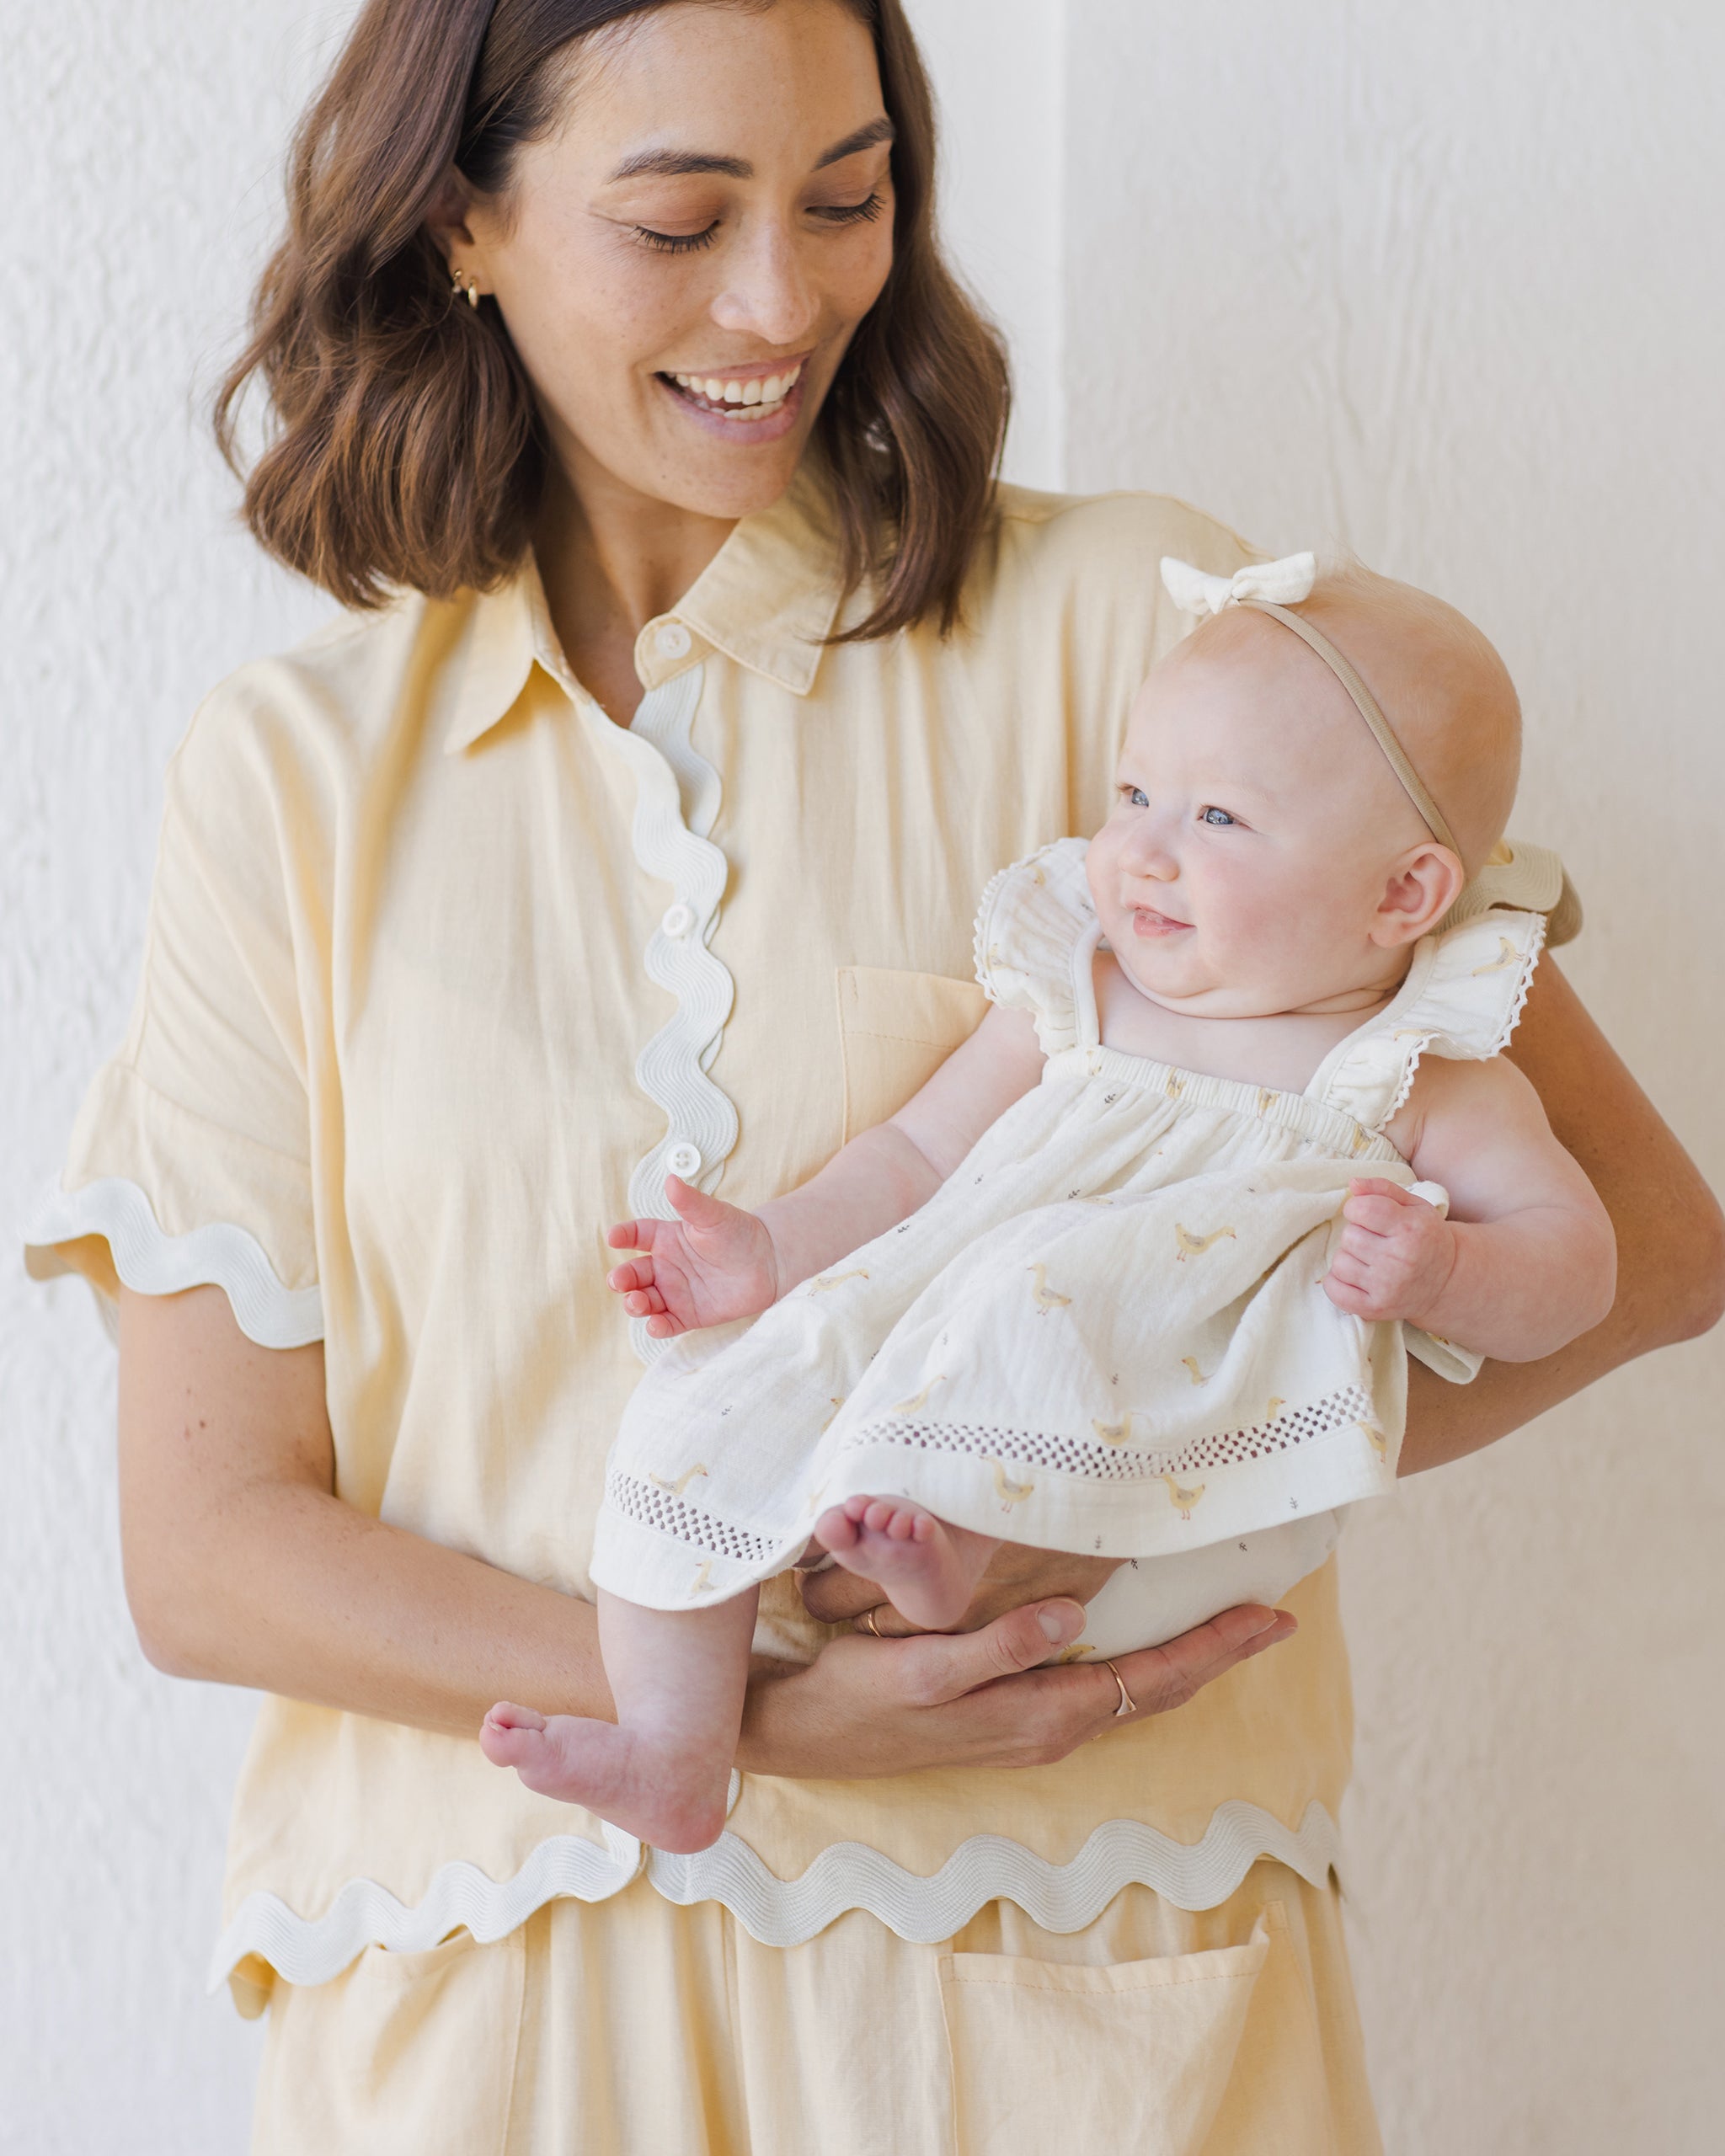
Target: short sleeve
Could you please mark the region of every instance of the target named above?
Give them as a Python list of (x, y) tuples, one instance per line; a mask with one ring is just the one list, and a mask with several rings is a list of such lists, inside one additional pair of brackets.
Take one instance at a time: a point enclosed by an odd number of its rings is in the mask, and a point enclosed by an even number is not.
[(323, 1325), (313, 1228), (306, 1048), (296, 958), (307, 936), (291, 905), (295, 819), (245, 712), (218, 696), (205, 707), (169, 767), (141, 983), (125, 1042), (93, 1081), (77, 1118), (64, 1169), (29, 1220), (25, 1265), (36, 1279), (76, 1271), (111, 1305), (120, 1284), (145, 1294), (168, 1294), (207, 1283), (224, 1289), (240, 1327), (259, 1345), (286, 1348), (321, 1338)]
[(975, 978), (992, 1002), (1031, 1013), (1044, 1053), (1052, 1057), (1078, 1043), (1075, 963), (1080, 946), (1096, 925), (1085, 872), (1086, 840), (1068, 838), (1050, 845), (996, 874), (982, 896), (975, 931)]

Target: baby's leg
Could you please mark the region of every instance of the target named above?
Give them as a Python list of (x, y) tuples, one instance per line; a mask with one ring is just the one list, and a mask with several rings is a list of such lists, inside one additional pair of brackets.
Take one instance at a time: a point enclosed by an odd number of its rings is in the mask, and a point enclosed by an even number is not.
[(882, 1586), (898, 1613), (913, 1623), (936, 1630), (956, 1624), (963, 1616), (999, 1540), (943, 1522), (909, 1500), (857, 1495), (821, 1515), (815, 1526), (816, 1538), (840, 1565)]
[(494, 1764), (515, 1767), (527, 1786), (542, 1794), (585, 1806), (648, 1844), (671, 1853), (692, 1853), (710, 1845), (721, 1833), (744, 1698), (758, 1594), (754, 1588), (710, 1608), (670, 1613), (633, 1604), (601, 1589), (597, 1597), (601, 1645), (617, 1714), (617, 1723), (563, 1715), (547, 1716), (505, 1702), (493, 1708), (481, 1731), (481, 1747)]

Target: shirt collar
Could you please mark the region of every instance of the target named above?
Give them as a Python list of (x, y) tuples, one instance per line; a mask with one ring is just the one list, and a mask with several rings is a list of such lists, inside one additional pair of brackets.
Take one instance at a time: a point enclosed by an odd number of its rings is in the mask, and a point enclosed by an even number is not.
[[(674, 608), (644, 626), (636, 645), (637, 674), (649, 691), (715, 649), (800, 697), (810, 691), (843, 595), (826, 491), (820, 480), (800, 469), (785, 494), (767, 509), (740, 520), (705, 571)], [(507, 584), (466, 600), (435, 671), (435, 716), (447, 754), (459, 753), (491, 730), (515, 706), (536, 664), (574, 696), (581, 693), (558, 643), (536, 563), (530, 555)]]

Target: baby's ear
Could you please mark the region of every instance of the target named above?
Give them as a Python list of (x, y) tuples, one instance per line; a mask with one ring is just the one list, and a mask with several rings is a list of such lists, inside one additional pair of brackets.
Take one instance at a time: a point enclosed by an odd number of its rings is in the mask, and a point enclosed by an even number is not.
[(1405, 947), (1431, 931), (1448, 912), (1466, 882), (1466, 871), (1456, 854), (1430, 840), (1402, 856), (1392, 867), (1375, 915), (1370, 940), (1386, 950)]

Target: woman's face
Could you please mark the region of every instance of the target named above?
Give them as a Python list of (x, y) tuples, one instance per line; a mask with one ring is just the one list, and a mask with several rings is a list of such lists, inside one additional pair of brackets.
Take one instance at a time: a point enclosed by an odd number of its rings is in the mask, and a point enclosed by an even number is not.
[(494, 296), (537, 393), (558, 456), (580, 497), (617, 488), (712, 518), (736, 519), (777, 499), (791, 478), (852, 335), (883, 289), (893, 259), (890, 136), (870, 31), (836, 0), (777, 0), (762, 10), (725, 4), (671, 4), (598, 34), (580, 55), (559, 129), (521, 152), (507, 202), (470, 198), (462, 223), (445, 232), (451, 265)]

